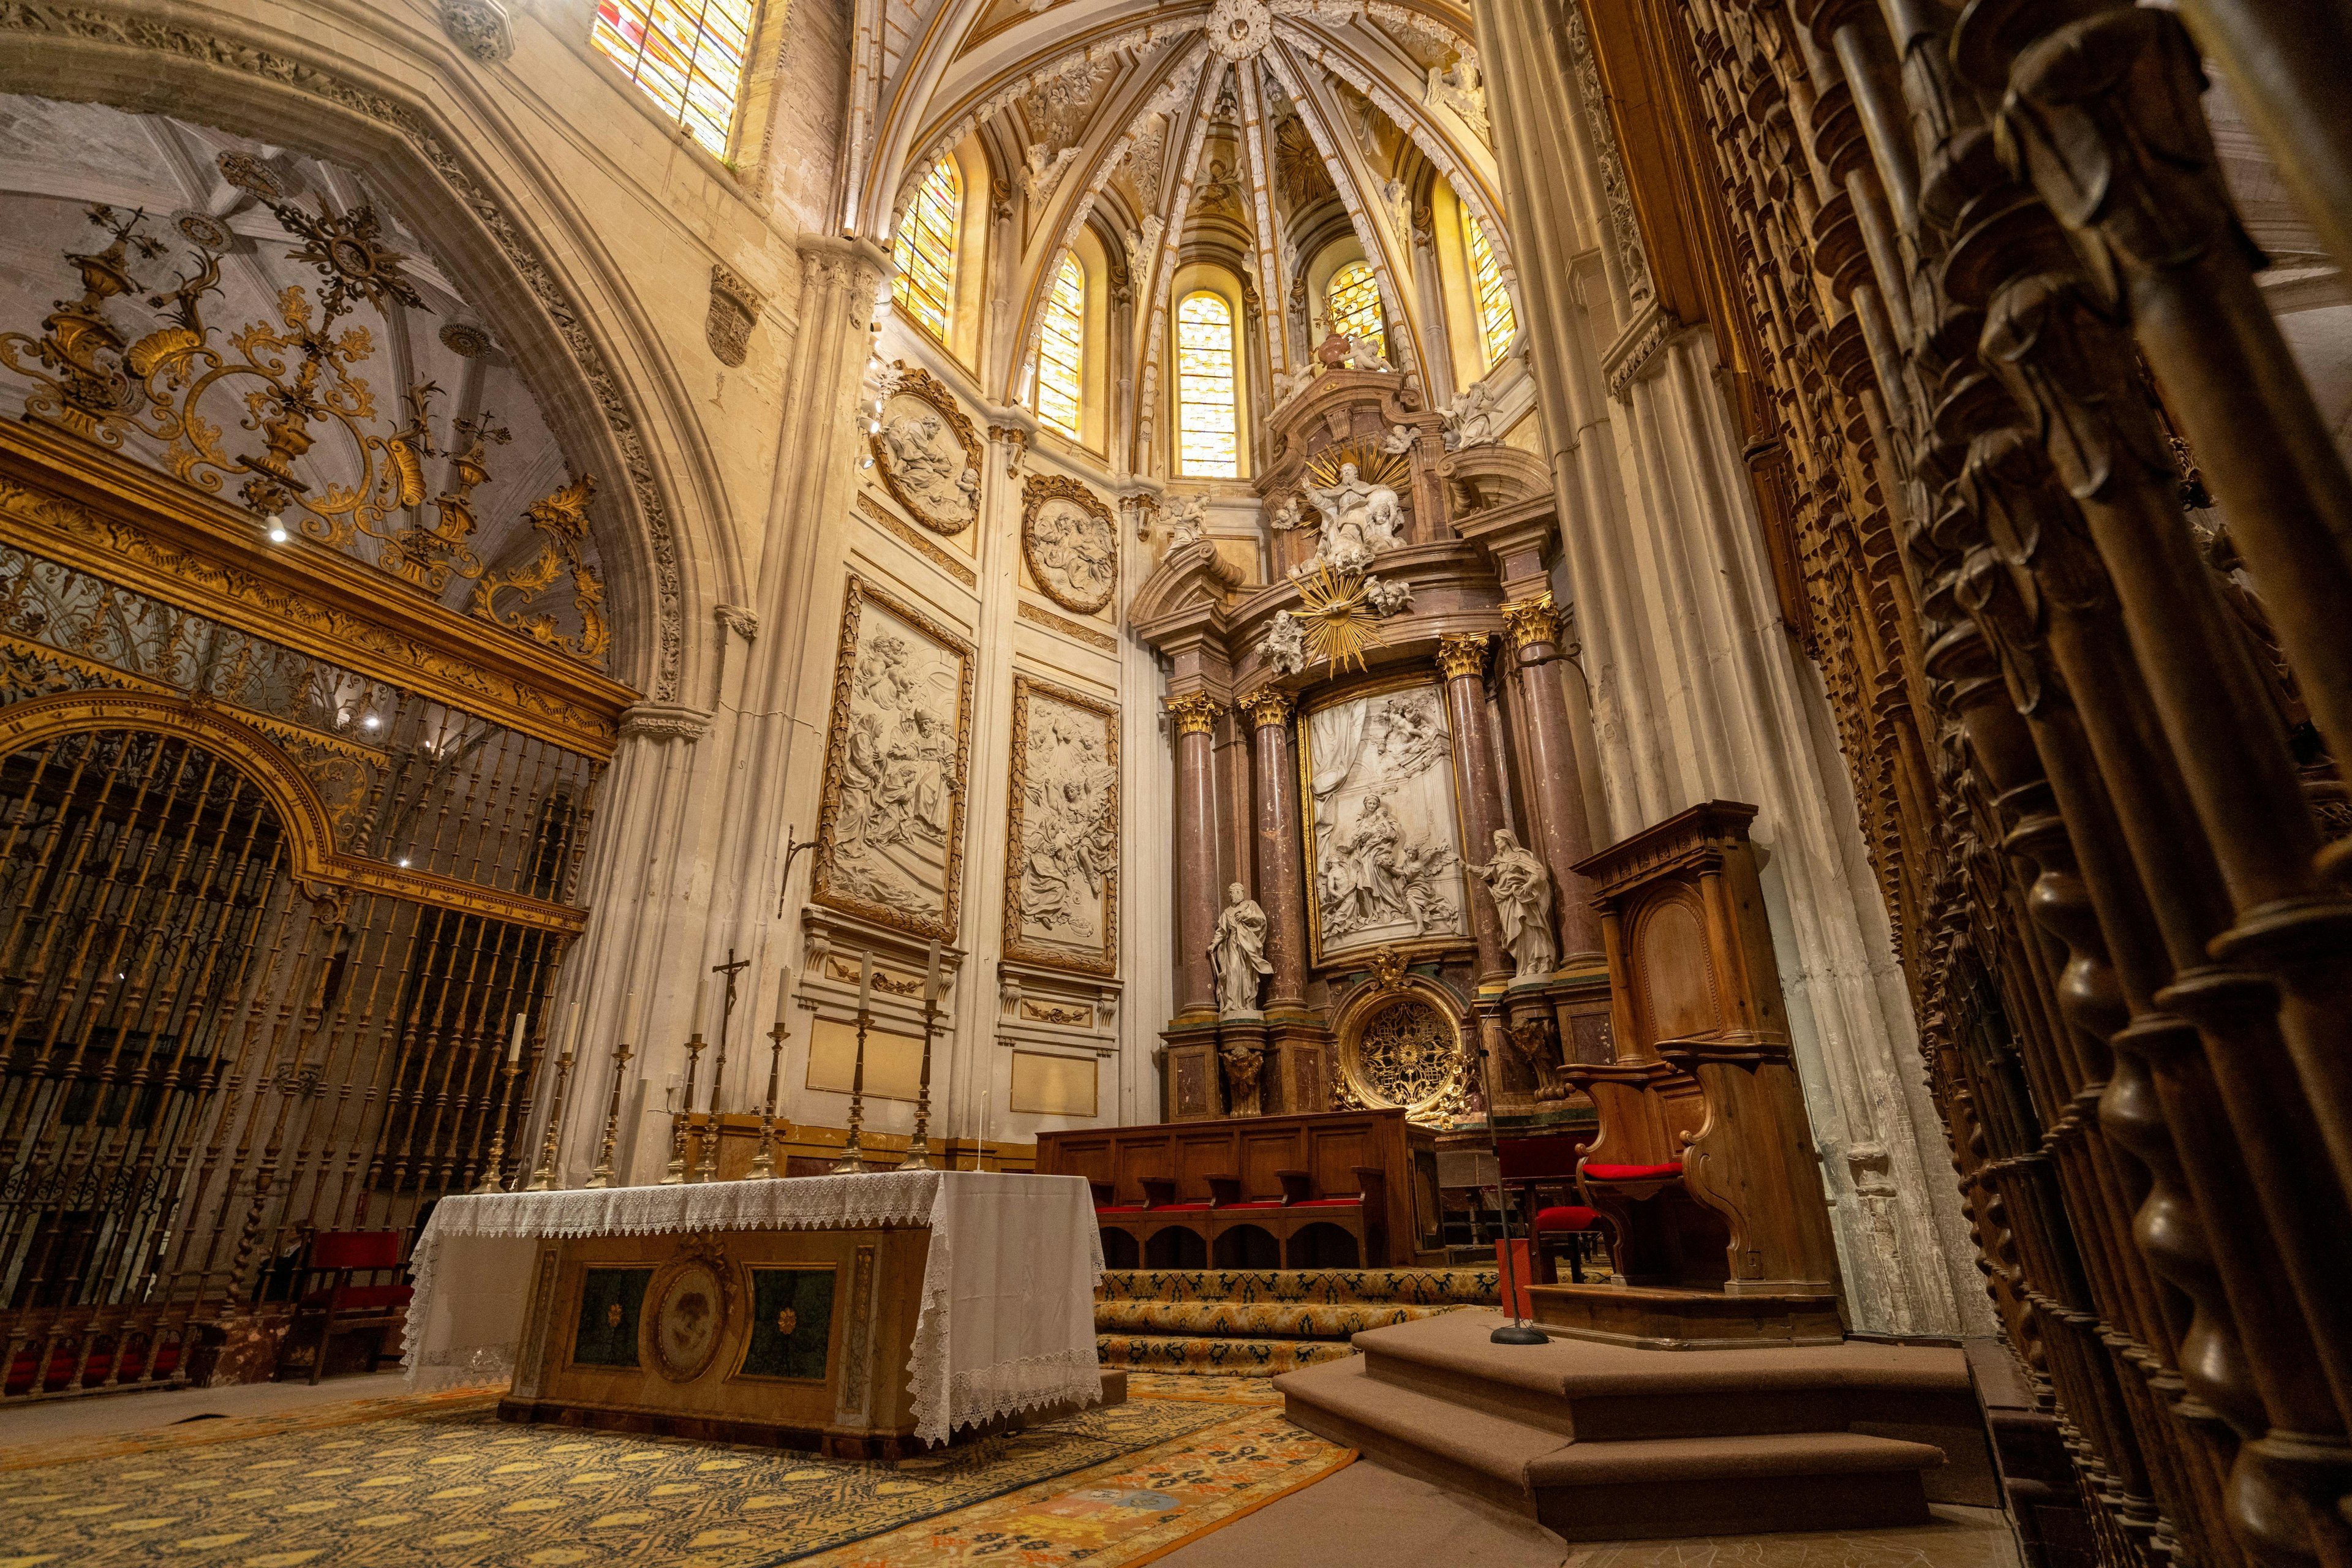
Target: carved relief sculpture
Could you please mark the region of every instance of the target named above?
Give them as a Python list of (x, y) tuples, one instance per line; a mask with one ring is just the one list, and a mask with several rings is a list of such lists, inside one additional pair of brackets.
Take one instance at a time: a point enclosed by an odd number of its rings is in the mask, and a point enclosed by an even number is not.
[(1228, 904), (1219, 917), (1210, 958), (1217, 977), (1221, 1016), (1231, 1017), (1258, 1016), (1259, 978), (1272, 970), (1264, 956), (1268, 921), (1263, 908), (1248, 897), (1244, 885), (1236, 882), (1228, 888)]
[(1448, 731), (1441, 694), (1433, 684), (1361, 695), (1318, 709), (1304, 722), (1301, 762), (1309, 796), (1310, 921), (1318, 963), (1338, 953), (1392, 943), (1450, 946), (1468, 938)]
[(868, 437), (869, 448), (886, 489), (920, 523), (941, 534), (955, 534), (972, 525), (979, 514), (983, 442), (948, 389), (921, 368), (893, 362), (898, 377)]
[(706, 320), (706, 341), (715, 356), (729, 367), (739, 367), (746, 362), (750, 332), (756, 324), (764, 301), (759, 292), (729, 268), (713, 265), (709, 310)]
[(1493, 857), (1485, 864), (1470, 863), (1467, 868), (1486, 885), (1496, 906), (1506, 944), (1514, 955), (1517, 981), (1538, 980), (1548, 977), (1556, 966), (1557, 955), (1550, 923), (1552, 895), (1549, 876), (1540, 860), (1519, 844), (1513, 830), (1500, 827), (1493, 832)]
[(1334, 482), (1327, 486), (1304, 485), (1301, 492), (1321, 515), (1320, 542), (1315, 554), (1293, 572), (1294, 577), (1310, 575), (1325, 563), (1340, 572), (1360, 572), (1369, 566), (1380, 552), (1399, 544), (1398, 530), (1402, 522), (1402, 504), (1396, 490), (1388, 485), (1366, 480), (1354, 462), (1342, 463)]
[(1235, 1116), (1255, 1116), (1262, 1114), (1262, 1079), (1264, 1055), (1259, 1049), (1237, 1043), (1221, 1051), (1228, 1093), (1227, 1105), (1229, 1114)]
[(1012, 959), (1106, 976), (1116, 972), (1119, 854), (1118, 735), (1116, 708), (1024, 675), (1015, 675), (1003, 927), (1004, 953)]
[(839, 640), (812, 896), (819, 902), (916, 934), (951, 941), (955, 935), (973, 672), (971, 647), (945, 627), (853, 574), (849, 581)]
[(1465, 388), (1444, 412), (1445, 426), (1444, 444), (1448, 451), (1465, 450), (1494, 443), (1500, 437), (1495, 424), (1495, 392), (1485, 380)]
[(1024, 481), (1022, 539), (1024, 559), (1039, 587), (1058, 605), (1081, 614), (1093, 614), (1105, 608), (1116, 595), (1118, 582), (1118, 542), (1110, 509), (1079, 480), (1061, 475), (1032, 475)]

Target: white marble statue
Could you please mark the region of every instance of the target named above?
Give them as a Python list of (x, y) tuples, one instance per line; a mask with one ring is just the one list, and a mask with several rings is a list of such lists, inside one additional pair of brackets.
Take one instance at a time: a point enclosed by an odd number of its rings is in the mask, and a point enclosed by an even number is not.
[(1500, 437), (1495, 426), (1495, 393), (1484, 380), (1463, 390), (1444, 412), (1445, 424), (1444, 445), (1448, 451), (1469, 449), (1496, 442)]
[(1236, 882), (1228, 888), (1228, 904), (1220, 915), (1210, 955), (1217, 978), (1221, 1016), (1253, 1016), (1258, 1014), (1257, 998), (1260, 977), (1272, 970), (1264, 954), (1269, 920), (1261, 906), (1248, 897), (1244, 885)]
[(1392, 426), (1381, 443), (1381, 450), (1386, 455), (1400, 456), (1409, 453), (1416, 438), (1416, 432), (1409, 426), (1398, 424)]
[(1271, 667), (1283, 674), (1297, 674), (1303, 672), (1310, 659), (1303, 625), (1286, 610), (1276, 615), (1260, 647)]
[(1308, 575), (1326, 563), (1341, 572), (1364, 570), (1381, 552), (1400, 543), (1396, 531), (1402, 521), (1402, 501), (1393, 489), (1362, 480), (1355, 463), (1343, 463), (1337, 484), (1328, 487), (1305, 486), (1302, 492), (1321, 515), (1320, 540), (1317, 552), (1294, 572), (1294, 575)]
[(1394, 367), (1388, 359), (1378, 339), (1370, 335), (1350, 334), (1344, 336), (1349, 367), (1356, 370), (1393, 371)]
[(1166, 507), (1162, 513), (1167, 524), (1168, 550), (1171, 552), (1205, 539), (1207, 502), (1205, 495), (1194, 494), (1175, 500)]
[(1496, 906), (1506, 942), (1515, 957), (1517, 980), (1547, 978), (1556, 967), (1556, 948), (1549, 923), (1552, 898), (1548, 873), (1539, 859), (1520, 845), (1510, 828), (1497, 828), (1493, 835), (1494, 856), (1485, 864), (1470, 863), (1468, 868), (1486, 885)]

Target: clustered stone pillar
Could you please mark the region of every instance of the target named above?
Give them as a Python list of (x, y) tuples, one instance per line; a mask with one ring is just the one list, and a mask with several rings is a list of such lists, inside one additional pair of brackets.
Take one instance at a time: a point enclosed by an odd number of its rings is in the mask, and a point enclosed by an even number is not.
[(1253, 725), (1255, 776), (1257, 897), (1269, 918), (1267, 958), (1272, 967), (1264, 1005), (1270, 1014), (1305, 1008), (1306, 963), (1305, 893), (1297, 763), (1291, 725), (1295, 701), (1287, 692), (1263, 686), (1240, 700)]
[[(1509, 825), (1504, 820), (1492, 728), (1483, 676), (1490, 632), (1441, 637), (1437, 661), (1444, 678), (1453, 738), (1456, 788), (1466, 834), (1465, 857), (1482, 863), (1492, 857), (1494, 831)], [(1481, 986), (1508, 983), (1515, 968), (1502, 943), (1499, 921), (1490, 895), (1479, 885), (1471, 890), (1473, 923), (1478, 953)]]
[(1530, 599), (1507, 604), (1502, 609), (1527, 714), (1530, 769), (1536, 786), (1535, 813), (1540, 842), (1534, 847), (1551, 873), (1560, 967), (1585, 967), (1603, 959), (1602, 941), (1590, 881), (1571, 870), (1593, 852), (1573, 724), (1557, 673), (1560, 617), (1548, 591)]
[(1213, 756), (1213, 730), (1223, 706), (1202, 691), (1169, 699), (1165, 708), (1176, 729), (1176, 871), (1180, 960), (1177, 970), (1179, 1020), (1213, 1019), (1217, 1013), (1215, 978), (1209, 956), (1221, 905), (1216, 845), (1217, 797)]

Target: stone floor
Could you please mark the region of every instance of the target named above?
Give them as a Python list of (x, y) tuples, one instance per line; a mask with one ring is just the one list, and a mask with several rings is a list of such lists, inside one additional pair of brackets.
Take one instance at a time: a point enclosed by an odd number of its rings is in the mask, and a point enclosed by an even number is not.
[(404, 1377), (398, 1365), (388, 1365), (374, 1373), (327, 1378), (315, 1387), (304, 1383), (266, 1383), (200, 1389), (189, 1388), (92, 1395), (0, 1407), (0, 1447), (58, 1439), (100, 1436), (151, 1430), (196, 1417), (276, 1415), (313, 1405), (399, 1395)]
[[(1566, 1544), (1532, 1521), (1363, 1460), (1324, 1480), (1287, 1496), (1160, 1560), (1163, 1568), (1326, 1568), (1341, 1559), (1351, 1568), (2020, 1568), (2021, 1560), (2009, 1521), (2000, 1510), (1937, 1505), (1930, 1525), (1895, 1530)], [(1345, 1541), (1344, 1559), (1334, 1558), (1333, 1546)]]

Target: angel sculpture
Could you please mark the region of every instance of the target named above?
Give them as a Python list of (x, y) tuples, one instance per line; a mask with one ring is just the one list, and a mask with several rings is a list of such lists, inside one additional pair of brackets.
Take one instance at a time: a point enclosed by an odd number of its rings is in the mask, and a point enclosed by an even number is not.
[(1304, 671), (1310, 658), (1303, 624), (1286, 610), (1276, 615), (1261, 645), (1262, 649), (1269, 664), (1278, 672), (1296, 675)]
[(1377, 338), (1365, 334), (1348, 334), (1345, 341), (1349, 368), (1358, 370), (1393, 371), (1394, 367), (1388, 360)]
[(1483, 381), (1465, 389), (1444, 411), (1445, 426), (1444, 445), (1448, 451), (1464, 450), (1493, 443), (1499, 438), (1494, 424), (1495, 395), (1491, 387)]

